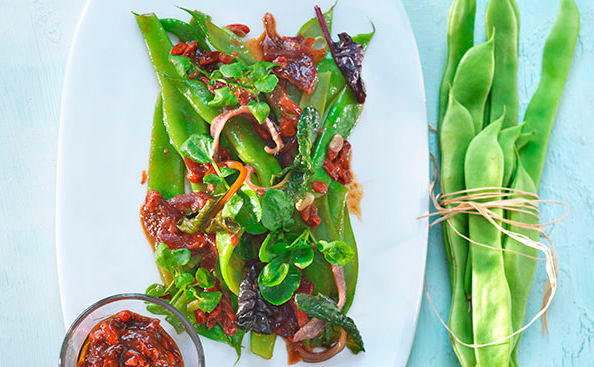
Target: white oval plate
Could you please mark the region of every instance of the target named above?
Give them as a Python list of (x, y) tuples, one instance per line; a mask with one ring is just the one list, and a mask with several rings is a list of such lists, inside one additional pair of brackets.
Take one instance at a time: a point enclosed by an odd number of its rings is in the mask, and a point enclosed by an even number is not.
[[(280, 35), (295, 34), (301, 24), (313, 16), (313, 1), (264, 1), (223, 0), (216, 2), (145, 0), (93, 0), (86, 4), (71, 51), (63, 92), (57, 181), (57, 246), (61, 296), (65, 324), (69, 325), (84, 308), (96, 300), (115, 293), (141, 291), (158, 279), (151, 252), (141, 228), (138, 213), (147, 188), (140, 185), (141, 170), (147, 167), (152, 115), (158, 87), (142, 38), (131, 12), (156, 12), (159, 16), (185, 19), (187, 15), (173, 6), (196, 7), (211, 15), (217, 24), (244, 23), (249, 25), (254, 36), (262, 32), (261, 17), (267, 10), (275, 15)], [(427, 239), (427, 222), (414, 218), (427, 212), (428, 171), (427, 127), (421, 69), (414, 37), (404, 9), (399, 1), (373, 1), (341, 0), (335, 9), (333, 33), (345, 31), (352, 35), (370, 31), (372, 20), (377, 29), (364, 60), (364, 74), (368, 95), (364, 113), (351, 138), (354, 147), (353, 166), (366, 192), (362, 203), (363, 221), (352, 220), (360, 253), (359, 281), (354, 304), (349, 314), (361, 329), (367, 351), (356, 356), (347, 351), (327, 362), (324, 366), (404, 366), (413, 340), (422, 291)], [(235, 361), (235, 353), (230, 347), (203, 339), (208, 366), (231, 366)], [(265, 361), (244, 349), (239, 366), (286, 366), (285, 342), (278, 341), (272, 361)], [(319, 2), (324, 10), (332, 4), (332, 0)]]

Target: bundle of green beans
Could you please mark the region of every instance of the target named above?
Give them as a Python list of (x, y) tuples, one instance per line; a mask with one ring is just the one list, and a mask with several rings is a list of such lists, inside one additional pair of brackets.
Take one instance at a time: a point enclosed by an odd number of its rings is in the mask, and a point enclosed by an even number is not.
[[(510, 188), (529, 193), (537, 193), (545, 161), (549, 138), (571, 63), (579, 29), (579, 13), (574, 0), (562, 0), (557, 20), (545, 44), (540, 84), (530, 102), (522, 123), (519, 119), (518, 77), (518, 57), (520, 14), (515, 0), (489, 0), (485, 20), (488, 41), (474, 46), (476, 0), (454, 0), (448, 16), (447, 59), (440, 90), (438, 128), (441, 165), (441, 189), (444, 194), (480, 188)], [(453, 334), (465, 344), (483, 345), (506, 338), (524, 325), (525, 311), (536, 267), (536, 261), (523, 255), (536, 256), (536, 251), (503, 234), (483, 216), (458, 214), (443, 225), (444, 243), (449, 264), (452, 299), (448, 324)], [(454, 350), (462, 366), (516, 366), (520, 334), (494, 345), (470, 348), (451, 338)], [(495, 213), (517, 223), (536, 224), (538, 219), (526, 213), (494, 209)], [(510, 231), (522, 234), (534, 241), (540, 239), (537, 231), (514, 226), (502, 225)], [(503, 251), (472, 245), (463, 236), (475, 242), (510, 251)]]

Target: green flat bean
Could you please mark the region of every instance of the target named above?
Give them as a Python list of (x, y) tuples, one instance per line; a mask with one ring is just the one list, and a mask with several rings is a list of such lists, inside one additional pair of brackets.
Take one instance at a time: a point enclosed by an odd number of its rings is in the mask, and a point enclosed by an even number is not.
[(488, 42), (480, 44), (469, 49), (460, 62), (453, 80), (452, 88), (455, 98), (469, 111), (473, 118), (474, 126), (474, 131), (478, 133), (482, 129), (484, 116), (485, 106), (493, 80), (494, 70), (494, 41), (492, 37)]
[[(537, 264), (536, 260), (532, 259), (510, 252), (504, 252), (505, 273), (512, 296), (512, 326), (514, 331), (523, 327), (526, 309), (527, 304)], [(511, 187), (514, 189), (532, 193), (536, 192), (536, 186), (530, 176), (524, 168), (520, 160), (518, 159), (516, 173)], [(504, 240), (504, 248), (513, 251), (534, 257), (538, 255), (537, 250), (523, 245), (510, 237), (506, 236)], [(529, 224), (538, 224), (538, 217), (523, 212), (509, 212), (508, 220)], [(540, 237), (539, 232), (520, 227), (510, 226), (509, 230), (526, 236), (534, 241), (538, 241)], [(517, 364), (517, 352), (519, 341), (521, 335), (517, 335), (512, 338), (512, 361)], [(531, 197), (525, 197), (527, 200)]]
[[(450, 93), (450, 99), (439, 135), (440, 142), (441, 188), (444, 194), (465, 190), (464, 169), (464, 159), (469, 145), (474, 136), (474, 127), (472, 117), (468, 111)], [(465, 292), (465, 276), (469, 249), (467, 241), (452, 230), (448, 224), (443, 225), (444, 242), (449, 245), (451, 278), (452, 298), (449, 320), (449, 325), (453, 332), (465, 343), (473, 343), (472, 322), (468, 299), (470, 295)], [(476, 362), (474, 350), (453, 341), (454, 349), (462, 366), (474, 366)], [(451, 217), (450, 222), (460, 234), (468, 236), (468, 217), (464, 213)]]
[(180, 20), (173, 18), (163, 18), (159, 20), (166, 31), (175, 35), (181, 42), (198, 41), (200, 48), (204, 50), (209, 48), (204, 48), (204, 46), (208, 47), (198, 33), (195, 28), (184, 22)]
[(541, 79), (538, 87), (529, 104), (525, 115), (523, 132), (534, 134), (527, 144), (520, 150), (520, 158), (525, 168), (538, 188), (545, 162), (548, 143), (563, 90), (570, 68), (579, 32), (579, 12), (574, 0), (562, 0), (557, 20), (546, 41), (543, 54)]
[[(505, 276), (502, 252), (490, 248), (486, 248), (473, 244), (470, 248), (472, 255), (472, 316), (474, 343), (479, 344), (491, 343), (512, 334), (511, 295)], [(502, 185), (504, 167), (503, 154), (497, 140), (503, 121), (502, 116), (499, 120), (489, 125), (474, 138), (468, 148), (465, 161), (465, 181), (467, 190), (488, 187), (498, 187)], [(474, 241), (497, 248), (502, 248), (500, 231), (480, 215), (469, 215), (469, 228), (470, 238)], [(495, 366), (508, 366), (511, 352), (511, 344), (509, 340), (496, 345), (474, 349), (478, 366), (490, 367)], [(502, 215), (502, 209), (492, 209), (495, 213)]]
[(518, 81), (518, 27), (514, 10), (509, 0), (489, 0), (487, 7), (486, 18), (487, 38), (494, 38), (495, 69), (490, 96), (490, 121), (485, 121), (485, 124), (495, 121), (505, 112), (505, 118), (502, 128), (506, 128), (517, 125), (519, 110)]
[(520, 135), (522, 130), (522, 126), (518, 125), (509, 127), (502, 130), (499, 135), (498, 140), (503, 152), (504, 160), (504, 166), (503, 187), (507, 187), (511, 183), (512, 175), (515, 169), (516, 163), (516, 159), (515, 144), (518, 139)]
[(331, 72), (326, 72), (317, 74), (319, 79), (313, 92), (309, 95), (305, 93), (302, 96), (299, 104), (302, 109), (311, 106), (315, 108), (319, 112), (320, 116), (324, 116), (325, 109), (330, 86)]
[(447, 31), (447, 52), (445, 68), (442, 79), (439, 93), (438, 130), (440, 130), (445, 115), (450, 94), (450, 89), (453, 82), (456, 71), (461, 60), (468, 50), (473, 47), (474, 37), (474, 28), (476, 8), (476, 0), (454, 0), (448, 14)]
[(148, 178), (147, 182), (149, 191), (156, 190), (166, 199), (179, 195), (184, 193), (184, 162), (171, 145), (163, 120), (163, 108), (161, 96), (159, 96), (156, 105), (153, 120), (153, 126), (151, 140), (149, 160)]

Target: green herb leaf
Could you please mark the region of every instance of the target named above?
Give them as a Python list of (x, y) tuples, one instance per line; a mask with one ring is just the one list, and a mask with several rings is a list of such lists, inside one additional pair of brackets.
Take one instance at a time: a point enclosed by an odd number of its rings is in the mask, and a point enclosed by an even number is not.
[(191, 254), (190, 250), (183, 248), (185, 249), (177, 249), (172, 251), (176, 264), (182, 266), (187, 265), (191, 258)]
[(195, 71), (195, 67), (192, 63), (189, 57), (177, 55), (169, 55), (169, 60), (174, 67), (180, 77), (186, 77), (187, 73)]
[(226, 202), (222, 210), (221, 211), (221, 216), (224, 217), (230, 217), (234, 218), (238, 214), (241, 209), (243, 205), (243, 200), (239, 195), (235, 194)]
[(294, 204), (287, 194), (282, 191), (273, 189), (267, 191), (262, 200), (262, 223), (268, 230), (275, 231), (292, 223), (292, 216), (294, 209)]
[(256, 119), (261, 125), (263, 123), (270, 113), (270, 109), (269, 105), (265, 102), (261, 102), (251, 101), (248, 103), (248, 107), (251, 112)]
[(292, 258), (292, 263), (297, 267), (301, 269), (305, 269), (313, 262), (314, 256), (314, 252), (311, 246), (308, 248), (300, 248), (293, 251)]
[(207, 289), (214, 287), (215, 283), (213, 278), (212, 277), (210, 272), (204, 268), (200, 267), (199, 267), (196, 272), (195, 277), (197, 285), (202, 288)]
[(311, 169), (312, 165), (311, 152), (314, 143), (318, 135), (318, 132), (320, 128), (320, 116), (318, 112), (315, 108), (310, 106), (304, 109), (299, 119), (297, 129), (297, 137), (299, 148), (299, 154), (297, 158), (304, 163), (306, 168)]
[(261, 262), (270, 262), (272, 258), (272, 256), (274, 256), (271, 252), (271, 248), (273, 245), (275, 240), (276, 234), (272, 232), (268, 234), (268, 235), (262, 243), (260, 247), (259, 254), (259, 258)]
[(278, 77), (276, 75), (270, 74), (261, 79), (255, 81), (254, 84), (255, 88), (259, 91), (264, 93), (268, 93), (272, 92), (278, 83), (279, 81)]
[(342, 241), (336, 241), (328, 242), (321, 240), (316, 244), (317, 249), (323, 254), (326, 261), (332, 264), (339, 266), (344, 266), (354, 259), (355, 253), (353, 249), (349, 245)]
[(188, 303), (187, 308), (188, 312), (193, 312), (199, 309), (204, 312), (212, 312), (216, 307), (221, 300), (222, 294), (220, 291), (206, 291), (204, 292), (198, 292), (195, 296), (195, 300)]
[(221, 177), (227, 177), (235, 173), (236, 171), (233, 169), (227, 167), (224, 167), (220, 168)]
[(167, 293), (167, 288), (161, 284), (157, 283), (153, 283), (155, 284), (151, 284), (145, 291), (145, 294), (154, 297), (162, 297), (166, 295)]
[(254, 80), (260, 80), (266, 78), (270, 73), (275, 66), (279, 65), (271, 62), (260, 61), (255, 63), (249, 67), (250, 71), (250, 77)]
[(289, 264), (279, 261), (274, 261), (267, 264), (261, 271), (258, 279), (259, 283), (267, 287), (272, 287), (277, 285), (281, 283), (286, 277), (289, 271)]
[(226, 87), (219, 88), (214, 91), (215, 95), (212, 100), (208, 102), (208, 105), (212, 107), (217, 107), (234, 105), (238, 104), (237, 97), (233, 94), (228, 86), (224, 86)]
[(242, 77), (244, 73), (247, 69), (246, 65), (242, 62), (238, 61), (230, 64), (225, 64), (221, 65), (219, 69), (222, 74), (225, 78), (238, 79)]
[(295, 300), (298, 308), (309, 315), (310, 317), (314, 317), (331, 324), (337, 325), (343, 328), (351, 336), (354, 343), (364, 351), (363, 341), (359, 332), (353, 320), (341, 312), (334, 301), (322, 295), (314, 296), (300, 293), (295, 295)]
[(258, 279), (258, 283), (260, 291), (264, 299), (275, 305), (279, 305), (284, 303), (290, 299), (297, 288), (298, 288), (301, 281), (301, 274), (295, 266), (289, 265), (289, 270), (285, 278), (280, 284), (270, 287), (265, 286), (261, 281), (260, 276)]
[(189, 273), (183, 273), (175, 277), (175, 286), (180, 289), (181, 289), (193, 283), (194, 281), (194, 277)]
[(214, 144), (213, 138), (209, 135), (205, 134), (192, 134), (181, 146), (181, 150), (183, 154), (190, 158), (198, 163), (203, 164), (213, 162)]
[(248, 187), (244, 185), (237, 194), (243, 198), (243, 205), (240, 211), (235, 217), (236, 221), (250, 234), (261, 234), (266, 232), (266, 228), (260, 223), (262, 215), (262, 209), (258, 195)]
[(190, 251), (187, 249), (179, 249), (172, 251), (169, 249), (167, 245), (163, 243), (160, 243), (156, 246), (154, 255), (157, 265), (168, 271), (173, 271), (178, 266), (182, 266), (186, 264), (190, 261), (191, 255)]

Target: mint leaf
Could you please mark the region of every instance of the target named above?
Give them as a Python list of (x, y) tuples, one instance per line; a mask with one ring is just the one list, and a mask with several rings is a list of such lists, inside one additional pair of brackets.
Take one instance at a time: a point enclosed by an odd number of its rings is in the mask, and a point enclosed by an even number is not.
[(263, 123), (270, 113), (270, 108), (268, 104), (265, 102), (261, 102), (251, 101), (248, 103), (248, 107), (251, 112), (258, 122), (261, 124)]
[(226, 87), (219, 88), (214, 91), (215, 95), (213, 99), (207, 103), (212, 107), (217, 107), (233, 105), (239, 104), (238, 103), (237, 97), (233, 94), (228, 86), (224, 86)]
[(213, 140), (211, 136), (206, 134), (193, 134), (181, 145), (180, 149), (184, 155), (190, 158), (198, 163), (203, 164), (213, 162), (212, 158), (214, 151), (214, 144)]

